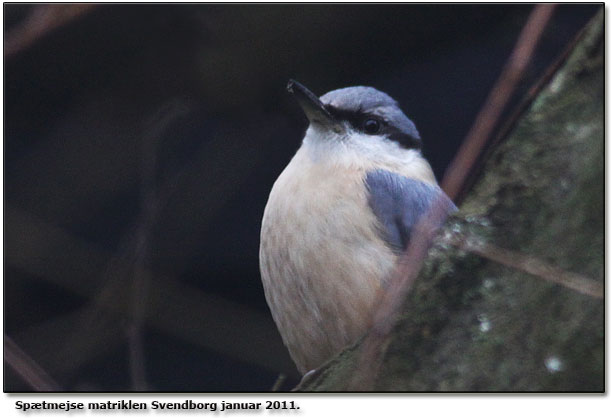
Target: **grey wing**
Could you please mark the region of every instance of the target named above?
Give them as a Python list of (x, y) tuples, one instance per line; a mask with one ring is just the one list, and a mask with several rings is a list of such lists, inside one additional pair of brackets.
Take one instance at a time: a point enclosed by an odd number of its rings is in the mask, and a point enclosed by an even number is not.
[(367, 173), (365, 180), (369, 193), (369, 204), (382, 226), (384, 239), (396, 251), (405, 251), (409, 242), (411, 231), (421, 216), (425, 214), (438, 197), (442, 198), (442, 203), (446, 206), (448, 213), (455, 212), (457, 208), (439, 187), (417, 180), (408, 178), (396, 173), (379, 169)]

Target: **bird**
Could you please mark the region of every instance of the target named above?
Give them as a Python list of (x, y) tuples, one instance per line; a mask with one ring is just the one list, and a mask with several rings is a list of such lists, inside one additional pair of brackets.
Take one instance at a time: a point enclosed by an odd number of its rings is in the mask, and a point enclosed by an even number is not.
[(417, 222), (438, 198), (448, 213), (455, 211), (456, 207), (440, 188), (431, 167), (421, 152), (422, 140), (414, 123), (406, 116), (392, 97), (372, 87), (358, 86), (336, 89), (318, 97), (303, 85), (290, 79), (286, 88), (297, 100), (309, 121), (309, 125), (299, 148), (273, 185), (264, 212), (261, 227), (259, 255), (261, 277), (266, 300), (283, 341), (299, 371), (304, 374), (315, 370), (366, 334), (370, 326), (378, 293), (383, 291), (409, 242), (411, 233)]

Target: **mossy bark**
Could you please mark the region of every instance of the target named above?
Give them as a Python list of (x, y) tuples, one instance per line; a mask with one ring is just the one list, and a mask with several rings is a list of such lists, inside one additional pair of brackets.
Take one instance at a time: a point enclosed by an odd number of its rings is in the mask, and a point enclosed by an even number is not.
[[(443, 240), (443, 230), (430, 252), (416, 283), (407, 297), (402, 315), (393, 332), (376, 380), (364, 390), (380, 391), (604, 391), (604, 301), (448, 245)], [(564, 63), (523, 114), (508, 137), (489, 153), (482, 172), (456, 215), (446, 224), (445, 233), (457, 232), (478, 237), (499, 247), (533, 257), (569, 272), (577, 273), (600, 282), (604, 281), (605, 196), (604, 191), (604, 16), (602, 11), (591, 23)], [(299, 389), (306, 391), (341, 391), (350, 389), (359, 361), (359, 344), (325, 365), (317, 376)]]

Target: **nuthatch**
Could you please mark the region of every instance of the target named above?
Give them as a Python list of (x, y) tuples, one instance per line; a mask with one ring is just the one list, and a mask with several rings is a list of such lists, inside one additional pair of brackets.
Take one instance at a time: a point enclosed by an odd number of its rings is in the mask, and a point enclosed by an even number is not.
[(390, 278), (402, 251), (406, 250), (412, 228), (437, 198), (441, 197), (448, 212), (456, 208), (438, 186), (431, 167), (421, 154), (421, 138), (413, 122), (405, 116), (393, 98), (371, 87), (358, 86), (334, 90), (318, 98), (301, 84), (291, 80), (286, 88), (297, 98), (310, 123), (300, 148), (274, 184), (264, 213), (261, 232), (260, 267), (266, 298), (283, 340), (299, 370), (304, 373), (318, 367), (368, 331), (378, 292)]

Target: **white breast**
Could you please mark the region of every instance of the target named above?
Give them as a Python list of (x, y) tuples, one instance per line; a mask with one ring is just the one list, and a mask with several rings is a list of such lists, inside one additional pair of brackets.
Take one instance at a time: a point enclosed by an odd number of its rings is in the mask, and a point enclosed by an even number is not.
[(306, 138), (303, 145), (275, 183), (265, 210), (261, 232), (260, 265), (266, 298), (283, 339), (300, 371), (305, 372), (317, 367), (364, 334), (369, 326), (373, 306), (380, 288), (393, 271), (397, 257), (381, 239), (379, 222), (368, 206), (366, 189), (363, 180), (367, 171), (375, 167), (388, 169), (405, 174), (422, 160), (428, 169), (409, 176), (435, 181), (425, 160), (415, 158), (413, 164), (405, 164), (405, 158), (381, 166), (377, 161), (358, 159), (358, 154), (344, 149), (334, 159), (333, 150), (325, 152), (324, 145)]

